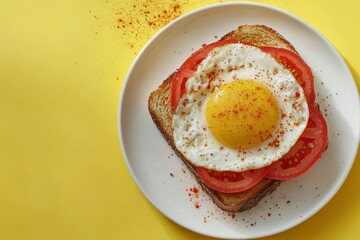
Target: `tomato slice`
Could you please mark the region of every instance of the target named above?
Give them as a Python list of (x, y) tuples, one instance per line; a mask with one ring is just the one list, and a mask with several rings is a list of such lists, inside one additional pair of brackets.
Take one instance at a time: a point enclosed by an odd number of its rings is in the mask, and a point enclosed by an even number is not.
[(309, 105), (314, 105), (315, 101), (314, 79), (313, 78), (312, 72), (310, 68), (304, 61), (300, 56), (288, 50), (280, 48), (268, 47), (260, 47), (261, 50), (272, 55), (276, 60), (282, 64), (291, 71), (298, 82), (304, 90), (306, 98)]
[(236, 40), (222, 40), (204, 46), (195, 52), (183, 63), (175, 74), (171, 83), (171, 107), (172, 111), (174, 111), (182, 95), (185, 91), (185, 84), (188, 78), (196, 71), (198, 66), (201, 62), (208, 54), (213, 48), (227, 44), (240, 42)]
[(285, 180), (293, 178), (298, 176), (302, 174), (308, 170), (321, 156), (325, 149), (327, 145), (328, 138), (328, 134), (327, 125), (323, 116), (313, 105), (309, 105), (309, 114), (310, 112), (309, 120), (307, 126), (301, 136), (296, 143), (285, 156), (271, 165), (271, 169), (266, 177), (273, 179), (281, 180)]
[(268, 167), (240, 172), (222, 171), (215, 171), (200, 167), (196, 167), (196, 170), (199, 176), (206, 185), (211, 188), (217, 191), (227, 193), (232, 193), (241, 192), (251, 188), (259, 182), (266, 176), (270, 169), (270, 167)]

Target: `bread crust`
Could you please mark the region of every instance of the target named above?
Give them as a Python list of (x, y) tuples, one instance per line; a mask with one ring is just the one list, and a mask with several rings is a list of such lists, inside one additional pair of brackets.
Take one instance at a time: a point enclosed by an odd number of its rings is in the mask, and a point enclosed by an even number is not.
[(289, 50), (298, 54), (296, 50), (292, 44), (275, 30), (271, 28), (264, 25), (245, 25), (237, 27), (237, 29), (230, 32), (224, 35), (220, 40), (226, 40), (230, 39), (237, 40), (241, 42), (254, 44), (259, 47), (262, 46), (270, 46), (279, 48), (283, 48)]
[[(252, 188), (248, 190), (238, 193), (224, 193), (211, 189), (205, 185), (198, 175), (193, 164), (177, 149), (173, 137), (172, 120), (173, 114), (171, 110), (170, 101), (171, 82), (173, 77), (176, 72), (174, 72), (166, 79), (162, 83), (159, 87), (150, 94), (148, 101), (148, 106), (149, 112), (155, 124), (168, 143), (179, 157), (183, 161), (199, 183), (212, 199), (214, 203), (224, 210), (234, 212), (240, 212), (250, 209), (255, 206), (266, 196), (273, 192), (281, 182), (281, 181), (265, 178)], [(287, 49), (297, 54), (297, 52), (290, 42), (288, 41), (276, 31), (264, 25), (244, 25), (224, 35), (221, 40), (233, 39), (252, 44), (256, 46), (269, 46), (283, 48)]]

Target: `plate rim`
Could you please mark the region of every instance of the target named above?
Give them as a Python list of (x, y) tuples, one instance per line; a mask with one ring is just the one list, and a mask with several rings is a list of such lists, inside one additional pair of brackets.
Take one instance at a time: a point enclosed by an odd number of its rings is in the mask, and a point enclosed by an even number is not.
[[(341, 59), (344, 68), (351, 79), (356, 89), (356, 82), (349, 68), (344, 59), (331, 42), (320, 32), (314, 27), (302, 19), (278, 7), (272, 5), (256, 2), (225, 2), (219, 3), (211, 4), (195, 9), (184, 14), (170, 22), (151, 37), (136, 56), (128, 70), (121, 88), (120, 96), (118, 104), (118, 112), (117, 116), (118, 134), (121, 151), (128, 170), (130, 173), (132, 178), (143, 195), (152, 205), (154, 207), (166, 217), (180, 226), (197, 233), (207, 236), (225, 238), (220, 235), (214, 235), (186, 226), (182, 223), (164, 213), (164, 211), (157, 206), (150, 197), (146, 195), (144, 190), (136, 175), (130, 165), (129, 158), (124, 145), (124, 138), (122, 134), (122, 128), (123, 124), (122, 119), (122, 111), (126, 89), (130, 80), (130, 77), (134, 69), (148, 47), (173, 25), (201, 12), (220, 7), (223, 7), (231, 5), (242, 6), (250, 6), (277, 12), (295, 20), (314, 32), (319, 37), (331, 48), (332, 52), (336, 54), (338, 59)], [(336, 186), (332, 188), (330, 194), (319, 203), (315, 209), (302, 218), (290, 224), (286, 225), (286, 227), (279, 227), (278, 231), (273, 231), (269, 233), (258, 234), (253, 236), (242, 237), (237, 236), (231, 237), (226, 237), (226, 239), (250, 239), (274, 235), (285, 231), (303, 223), (321, 210), (326, 204), (330, 202), (339, 190), (346, 180), (355, 161), (359, 146), (354, 153), (350, 164), (344, 173), (344, 177), (337, 181)], [(359, 143), (360, 129), (356, 136)]]

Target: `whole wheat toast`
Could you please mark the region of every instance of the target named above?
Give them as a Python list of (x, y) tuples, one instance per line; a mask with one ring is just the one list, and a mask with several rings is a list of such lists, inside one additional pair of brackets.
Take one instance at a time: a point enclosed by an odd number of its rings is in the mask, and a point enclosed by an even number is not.
[[(175, 145), (173, 137), (172, 120), (173, 112), (172, 114), (170, 103), (170, 88), (172, 79), (175, 73), (174, 72), (155, 90), (150, 94), (148, 101), (148, 107), (151, 117), (162, 134), (172, 148), (193, 174), (202, 187), (209, 195), (215, 203), (222, 209), (228, 211), (242, 211), (247, 210), (257, 205), (259, 201), (267, 195), (274, 191), (281, 181), (265, 178), (256, 185), (250, 189), (239, 193), (224, 193), (213, 190), (206, 186), (199, 177), (192, 163), (178, 151)], [(235, 30), (224, 35), (221, 40), (231, 39), (238, 40), (242, 42), (250, 43), (256, 46), (268, 46), (284, 48), (297, 54), (295, 48), (282, 36), (274, 30), (263, 25), (244, 25), (239, 27)]]

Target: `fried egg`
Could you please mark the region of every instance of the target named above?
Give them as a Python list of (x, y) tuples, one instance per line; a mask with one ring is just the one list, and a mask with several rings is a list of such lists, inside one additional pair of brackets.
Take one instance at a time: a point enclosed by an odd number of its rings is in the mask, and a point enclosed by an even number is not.
[(174, 141), (177, 148), (185, 157), (195, 165), (219, 171), (242, 171), (264, 167), (279, 159), (286, 154), (299, 138), (306, 126), (309, 116), (309, 112), (305, 95), (303, 90), (289, 70), (279, 63), (270, 55), (263, 52), (258, 48), (238, 43), (234, 43), (214, 48), (200, 64), (195, 72), (188, 80), (186, 84), (186, 89), (175, 111), (172, 122)]

